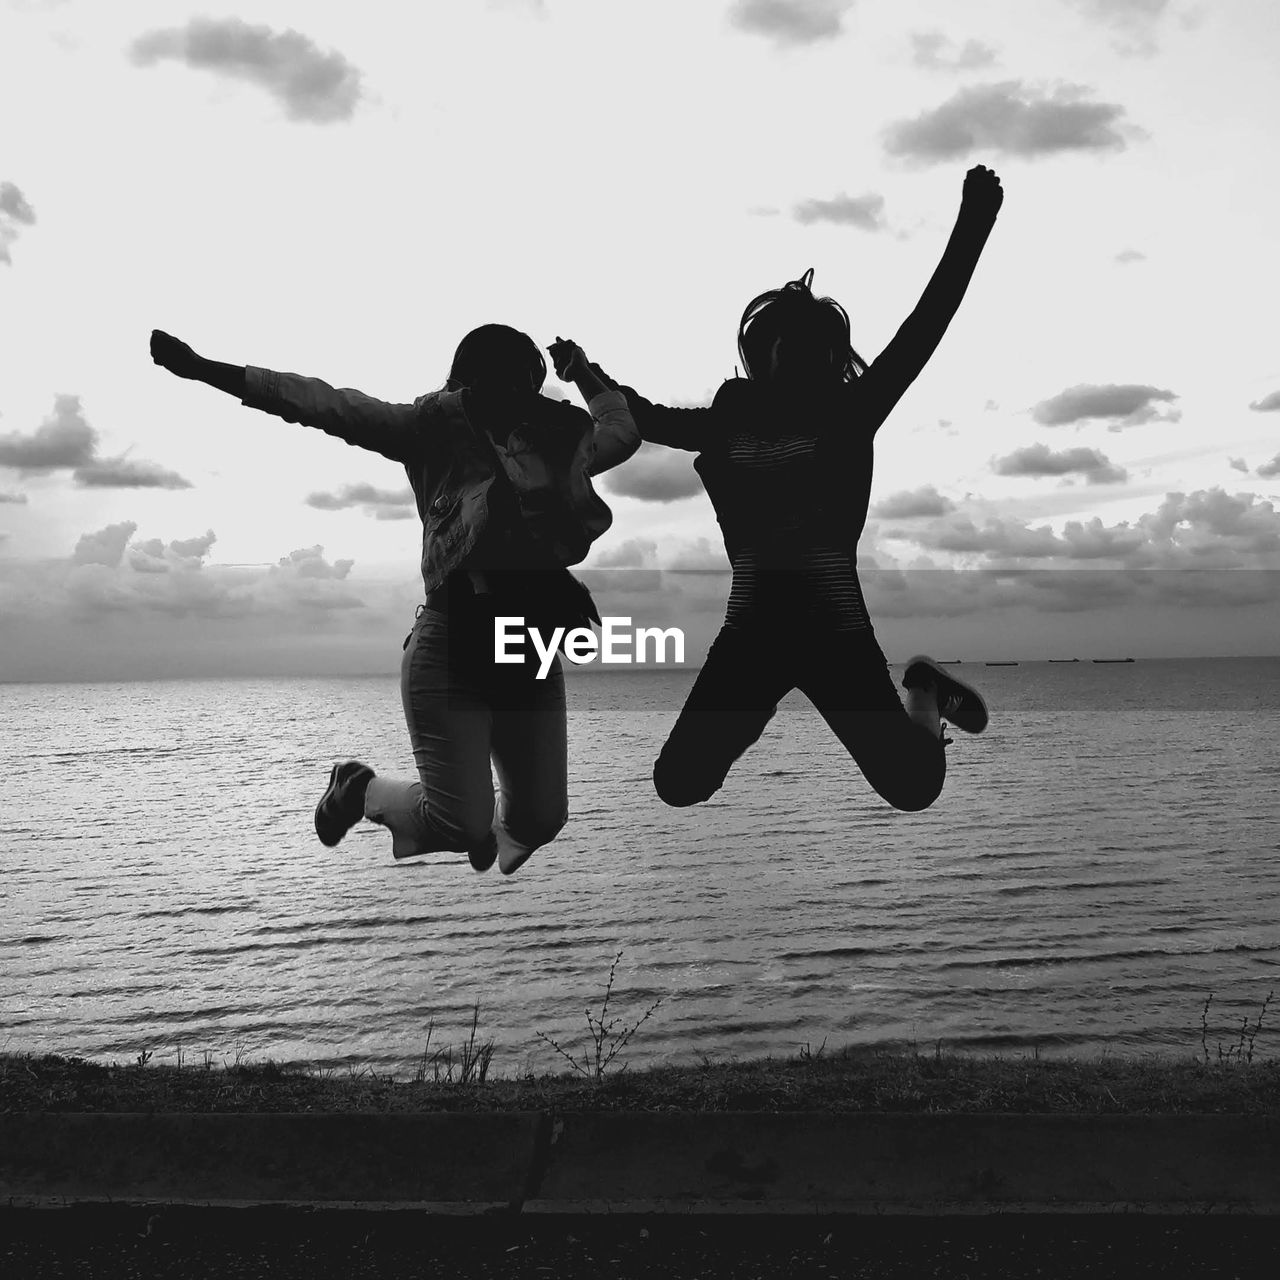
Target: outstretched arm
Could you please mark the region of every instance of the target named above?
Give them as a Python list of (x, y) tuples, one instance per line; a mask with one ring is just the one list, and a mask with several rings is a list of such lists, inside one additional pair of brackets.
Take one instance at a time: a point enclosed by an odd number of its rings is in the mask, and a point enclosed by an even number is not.
[(975, 166), (966, 174), (960, 210), (945, 251), (915, 309), (882, 352), (858, 381), (862, 395), (870, 397), (876, 426), (882, 422), (933, 354), (964, 296), (1004, 197), (998, 176), (985, 166)]
[(152, 361), (180, 377), (200, 381), (228, 394), (237, 396), (244, 404), (270, 412), (289, 421), (315, 427), (359, 447), (370, 449), (398, 462), (405, 462), (413, 452), (416, 404), (389, 404), (350, 389), (336, 389), (321, 380), (249, 366), (240, 366), (210, 360), (197, 354), (189, 345), (164, 332), (155, 329), (150, 342)]
[[(637, 428), (640, 440), (696, 452), (702, 451), (707, 444), (711, 419), (710, 409), (704, 408), (674, 408), (650, 402), (629, 386), (621, 386), (596, 364), (588, 362), (583, 354), (582, 362), (590, 381), (575, 381), (584, 397), (592, 389), (609, 389), (621, 392)], [(550, 349), (556, 363), (557, 375), (564, 378), (568, 369), (561, 373), (562, 361), (568, 361), (571, 348), (581, 349), (569, 341), (557, 339)], [(635, 451), (634, 447), (623, 457), (621, 461)]]
[(176, 375), (185, 379), (196, 380), (243, 399), (245, 392), (245, 367), (213, 361), (199, 355), (187, 344), (163, 331), (153, 329), (150, 340), (150, 352), (154, 363)]

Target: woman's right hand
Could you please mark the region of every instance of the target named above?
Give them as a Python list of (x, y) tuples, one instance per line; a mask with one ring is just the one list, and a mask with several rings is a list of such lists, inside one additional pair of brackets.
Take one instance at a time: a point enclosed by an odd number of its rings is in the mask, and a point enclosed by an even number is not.
[(180, 377), (191, 379), (198, 378), (204, 361), (190, 346), (169, 334), (159, 330), (152, 330), (150, 342), (150, 350), (153, 362)]
[(583, 349), (574, 341), (558, 337), (547, 349), (553, 360), (554, 367), (557, 378), (564, 382), (575, 382), (590, 369), (590, 364)]

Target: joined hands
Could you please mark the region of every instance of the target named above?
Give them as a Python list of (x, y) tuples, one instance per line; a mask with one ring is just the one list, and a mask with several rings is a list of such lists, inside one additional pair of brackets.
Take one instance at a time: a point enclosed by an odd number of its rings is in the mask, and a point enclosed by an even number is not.
[(562, 339), (558, 335), (556, 339), (547, 349), (552, 358), (556, 375), (561, 381), (576, 383), (591, 367), (583, 349), (571, 339)]

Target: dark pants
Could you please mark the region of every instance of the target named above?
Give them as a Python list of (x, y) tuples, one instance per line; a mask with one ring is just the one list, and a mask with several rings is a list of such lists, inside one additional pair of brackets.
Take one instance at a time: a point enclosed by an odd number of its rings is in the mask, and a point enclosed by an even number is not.
[(659, 797), (671, 806), (687, 806), (705, 801), (721, 787), (733, 763), (759, 738), (783, 696), (798, 687), (822, 715), (877, 793), (897, 810), (916, 811), (929, 807), (940, 794), (946, 773), (945, 749), (940, 739), (910, 719), (892, 681), (885, 658), (872, 630), (783, 633), (780, 629), (721, 627), (676, 723), (654, 765), (653, 778)]

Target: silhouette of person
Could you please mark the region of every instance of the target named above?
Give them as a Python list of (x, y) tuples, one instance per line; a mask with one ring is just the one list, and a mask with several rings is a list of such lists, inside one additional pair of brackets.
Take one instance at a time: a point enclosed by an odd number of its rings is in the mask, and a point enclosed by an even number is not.
[[(579, 349), (565, 356), (565, 373), (588, 402), (589, 412), (540, 395), (547, 365), (532, 338), (505, 325), (487, 324), (467, 333), (457, 348), (445, 387), (406, 404), (391, 404), (313, 378), (208, 360), (162, 330), (151, 333), (151, 356), (162, 368), (239, 397), (245, 405), (324, 431), (405, 466), (423, 525), (421, 567), (426, 597), (403, 648), (401, 696), (419, 777), (411, 781), (383, 777), (356, 759), (336, 763), (315, 813), (316, 834), (331, 848), (363, 817), (389, 828), (396, 859), (439, 851), (466, 851), (474, 869), (513, 872), (561, 830), (568, 816), (566, 696), (558, 654), (542, 679), (532, 652), (521, 662), (495, 662), (494, 618), (513, 615), (544, 631), (553, 625), (573, 627), (599, 620), (587, 589), (567, 571), (611, 524), (612, 515), (590, 478), (626, 459), (640, 444), (623, 396), (600, 381)], [(500, 787), (495, 799), (491, 763)]]
[[(738, 347), (747, 376), (723, 382), (709, 408), (673, 408), (650, 402), (629, 386), (622, 387), (643, 439), (698, 453), (695, 464), (716, 512), (733, 572), (724, 622), (653, 769), (658, 796), (673, 807), (701, 803), (719, 790), (734, 762), (757, 741), (785, 693), (797, 687), (812, 701), (879, 795), (900, 811), (924, 810), (940, 796), (946, 774), (946, 720), (971, 734), (984, 730), (988, 710), (979, 692), (923, 654), (907, 663), (903, 707), (868, 615), (856, 567), (857, 545), (867, 520), (876, 432), (933, 353), (961, 302), (1004, 197), (999, 179), (989, 168), (975, 165), (965, 176), (960, 210), (945, 251), (918, 304), (880, 356), (869, 365), (852, 349), (848, 315), (836, 301), (811, 294), (812, 273), (752, 299), (739, 322)], [(594, 366), (607, 386), (618, 384)]]

